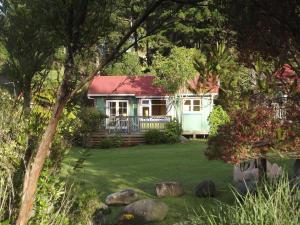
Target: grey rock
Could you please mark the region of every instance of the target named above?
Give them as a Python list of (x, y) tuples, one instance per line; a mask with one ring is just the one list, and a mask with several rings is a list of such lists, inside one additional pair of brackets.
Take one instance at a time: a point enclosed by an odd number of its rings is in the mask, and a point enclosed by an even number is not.
[(195, 191), (195, 195), (199, 197), (216, 197), (217, 192), (216, 191), (216, 187), (213, 181), (209, 180), (204, 180), (206, 181), (203, 181), (199, 184), (196, 187)]
[(182, 136), (180, 136), (179, 139), (180, 143), (185, 143), (189, 141), (186, 137)]
[(181, 183), (174, 181), (170, 181), (172, 182), (163, 182), (156, 184), (156, 188), (155, 186), (157, 196), (159, 197), (163, 197), (168, 196), (175, 197), (182, 196), (184, 193), (184, 189)]
[(122, 190), (122, 191), (111, 194), (110, 195), (106, 197), (105, 203), (108, 205), (126, 205), (136, 201), (138, 199), (138, 195), (137, 194), (134, 190), (128, 189), (124, 190)]
[(126, 221), (126, 216), (130, 215), (134, 216), (129, 219), (130, 220), (133, 222), (131, 224), (135, 224), (134, 221), (138, 220), (140, 224), (151, 222), (161, 221), (166, 217), (168, 210), (168, 206), (164, 203), (157, 200), (147, 199), (143, 199), (145, 200), (140, 200), (130, 204), (125, 207), (124, 208), (119, 220), (119, 224), (126, 224), (125, 219)]
[(296, 159), (294, 165), (294, 172), (295, 176), (300, 177), (300, 159)]
[(107, 224), (107, 220), (104, 213), (103, 213), (102, 209), (99, 209), (95, 210), (95, 211), (92, 216), (92, 219), (91, 224), (94, 225), (105, 225)]
[(243, 197), (244, 196), (248, 193), (253, 194), (255, 194), (257, 189), (257, 181), (255, 176), (251, 177), (250, 177), (246, 180), (240, 181), (235, 183), (234, 186), (238, 194)]

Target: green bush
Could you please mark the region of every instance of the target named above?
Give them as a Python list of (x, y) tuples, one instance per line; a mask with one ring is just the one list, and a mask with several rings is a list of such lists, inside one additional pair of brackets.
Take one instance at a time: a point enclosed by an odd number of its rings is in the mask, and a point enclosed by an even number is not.
[(178, 120), (174, 120), (166, 124), (166, 128), (164, 132), (164, 142), (167, 143), (175, 143), (179, 142), (179, 138), (182, 133), (182, 124), (177, 121)]
[(76, 143), (80, 145), (85, 143), (84, 142), (90, 133), (94, 132), (99, 131), (101, 122), (106, 118), (106, 115), (101, 112), (100, 110), (95, 107), (83, 107), (78, 114), (79, 120), (80, 118), (80, 123), (78, 133), (78, 135)]
[(163, 132), (157, 129), (150, 129), (152, 130), (148, 130), (145, 134), (145, 140), (147, 144), (159, 144), (164, 143), (165, 136)]
[(107, 137), (101, 140), (99, 146), (104, 149), (115, 148), (119, 147), (123, 145), (124, 141), (122, 137), (123, 136), (117, 135), (116, 135), (112, 137)]
[(218, 127), (221, 125), (228, 123), (230, 120), (230, 118), (227, 113), (223, 109), (221, 106), (215, 106), (210, 114), (208, 118), (209, 126), (210, 126), (210, 130), (209, 134), (212, 136), (213, 136), (217, 135)]
[(92, 218), (95, 211), (100, 208), (102, 204), (98, 194), (94, 189), (83, 192), (80, 188), (77, 193), (81, 193), (76, 196), (76, 197), (73, 205), (71, 209), (72, 214), (71, 223), (69, 224), (76, 225), (82, 225), (91, 224)]
[(48, 161), (46, 166), (43, 170), (39, 179), (35, 202), (34, 205), (34, 216), (29, 220), (29, 225), (34, 225), (38, 224), (42, 225), (51, 224), (57, 224), (66, 225), (70, 224), (70, 208), (73, 204), (73, 200), (69, 195), (71, 190), (61, 178), (61, 177), (56, 175), (61, 171), (51, 170), (48, 166), (50, 161)]
[[(236, 204), (230, 205), (219, 202), (217, 207), (210, 209), (201, 208), (189, 221), (179, 223), (182, 225), (200, 225), (204, 224), (209, 225), (223, 225), (234, 224), (251, 225), (255, 224), (274, 225), (281, 225), (283, 224), (296, 225), (300, 224), (300, 210), (299, 206), (300, 196), (300, 189), (292, 186), (287, 178), (282, 178), (275, 183), (269, 183), (260, 187), (255, 195), (247, 194), (243, 200), (240, 200), (242, 197), (235, 193)], [(299, 177), (297, 182), (300, 182)]]
[(157, 129), (153, 129), (146, 132), (145, 135), (145, 139), (147, 144), (161, 144), (165, 143), (167, 144), (171, 144), (179, 142), (179, 138), (182, 133), (182, 125), (176, 120), (174, 120), (166, 124), (166, 126), (165, 130), (161, 131)]

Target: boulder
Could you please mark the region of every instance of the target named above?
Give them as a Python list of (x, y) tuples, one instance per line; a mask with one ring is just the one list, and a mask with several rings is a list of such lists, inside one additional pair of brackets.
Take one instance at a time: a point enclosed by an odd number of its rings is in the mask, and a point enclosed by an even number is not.
[(267, 174), (268, 178), (273, 179), (277, 178), (278, 177), (282, 174), (282, 168), (280, 167), (275, 163), (273, 164), (272, 164)]
[(199, 197), (216, 197), (216, 187), (213, 181), (209, 180), (204, 180), (206, 181), (203, 181), (199, 184), (196, 187), (195, 191), (195, 195)]
[[(256, 165), (255, 160), (252, 160), (248, 162), (248, 166), (245, 167), (238, 164), (234, 166), (233, 175), (233, 179), (234, 183), (244, 182), (244, 180), (254, 179), (253, 178), (253, 176), (255, 180), (258, 181), (259, 177), (259, 171), (258, 166), (260, 165)], [(274, 179), (281, 175), (282, 173), (282, 168), (280, 167), (275, 163), (273, 164), (268, 161), (267, 162), (267, 174), (268, 178), (273, 179)]]
[(156, 184), (156, 193), (158, 197), (163, 197), (167, 196), (176, 197), (180, 196), (184, 194), (184, 189), (181, 183), (172, 181), (173, 182), (163, 182)]
[[(139, 225), (150, 222), (162, 221), (166, 216), (168, 211), (168, 206), (164, 203), (157, 200), (147, 199), (143, 199), (145, 200), (140, 200), (130, 204), (125, 207), (124, 208), (121, 215), (119, 219), (119, 223), (118, 224), (139, 224)], [(126, 222), (131, 221), (131, 223)]]
[(236, 182), (234, 185), (235, 188), (237, 192), (240, 196), (244, 196), (248, 193), (254, 194), (256, 192), (257, 186), (257, 181), (255, 176), (253, 174), (253, 176), (248, 178), (248, 179), (241, 181)]
[(180, 136), (179, 139), (180, 143), (185, 143), (189, 141), (186, 137), (182, 136)]
[(300, 177), (300, 159), (296, 159), (294, 165), (294, 172), (295, 176)]
[(107, 224), (107, 220), (102, 210), (103, 209), (99, 209), (95, 210), (94, 214), (93, 212), (91, 224), (94, 225), (103, 225)]
[(126, 205), (136, 201), (138, 199), (138, 195), (137, 194), (134, 190), (128, 189), (124, 190), (122, 190), (122, 191), (111, 194), (110, 195), (106, 197), (105, 203), (108, 205)]

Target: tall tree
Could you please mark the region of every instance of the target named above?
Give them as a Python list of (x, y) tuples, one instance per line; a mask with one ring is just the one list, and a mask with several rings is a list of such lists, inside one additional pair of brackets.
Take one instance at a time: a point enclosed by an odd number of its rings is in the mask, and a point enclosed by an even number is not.
[(19, 92), (23, 95), (23, 107), (25, 116), (27, 120), (30, 113), (30, 107), (33, 84), (33, 80), (35, 76), (40, 76), (41, 80), (47, 75), (47, 69), (51, 60), (55, 49), (54, 45), (55, 41), (51, 39), (48, 33), (43, 28), (36, 19), (30, 10), (27, 6), (27, 0), (9, 0), (4, 2), (3, 6), (4, 8), (4, 14), (2, 14), (0, 22), (0, 39), (8, 54), (8, 57), (2, 69), (2, 73), (9, 77), (10, 80), (14, 82), (17, 87)]
[(78, 59), (89, 52), (96, 43), (107, 35), (112, 27), (111, 24), (112, 12), (116, 10), (120, 5), (120, 1), (94, 0), (95, 1), (75, 0), (46, 0), (42, 1), (38, 0), (32, 0), (28, 6), (32, 7), (32, 12), (35, 18), (41, 21), (42, 24), (49, 28), (52, 34), (59, 39), (66, 51), (66, 58), (64, 64), (64, 70), (60, 87), (57, 93), (56, 103), (53, 107), (52, 116), (43, 134), (32, 163), (24, 180), (22, 201), (19, 214), (16, 225), (24, 225), (28, 222), (32, 208), (38, 180), (45, 161), (49, 153), (49, 149), (56, 131), (59, 120), (66, 104), (75, 94), (79, 90), (97, 74), (101, 72), (105, 66), (121, 54), (127, 50), (124, 48), (132, 35), (137, 29), (148, 17), (153, 11), (157, 9), (164, 0), (149, 1), (143, 12), (134, 22), (131, 27), (124, 31), (117, 44), (112, 47), (107, 55), (103, 56), (99, 64), (91, 75), (84, 74), (84, 71), (78, 70)]

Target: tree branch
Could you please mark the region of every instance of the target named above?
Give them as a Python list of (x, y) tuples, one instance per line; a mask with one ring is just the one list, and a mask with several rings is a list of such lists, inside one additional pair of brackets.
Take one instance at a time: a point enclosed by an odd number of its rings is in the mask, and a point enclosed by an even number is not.
[(116, 47), (102, 63), (97, 67), (93, 73), (81, 81), (74, 90), (70, 93), (69, 98), (70, 99), (87, 83), (92, 80), (94, 76), (98, 73), (108, 64), (118, 55), (121, 49), (131, 36), (137, 29), (149, 16), (152, 13), (160, 6), (162, 2), (167, 1), (165, 0), (157, 0), (148, 7), (142, 15), (133, 25), (127, 33), (125, 34)]

